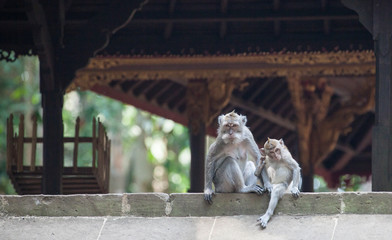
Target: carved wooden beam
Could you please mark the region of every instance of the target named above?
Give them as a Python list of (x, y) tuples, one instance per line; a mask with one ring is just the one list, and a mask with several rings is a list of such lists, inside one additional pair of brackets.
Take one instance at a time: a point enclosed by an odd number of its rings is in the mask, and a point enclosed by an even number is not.
[(71, 90), (77, 87), (87, 89), (96, 84), (106, 84), (110, 82), (114, 79), (121, 80), (127, 80), (131, 79), (140, 80), (179, 79), (186, 82), (188, 79), (233, 78), (242, 79), (254, 77), (279, 77), (300, 76), (344, 76), (375, 75), (375, 57), (372, 51), (358, 51), (348, 52), (343, 52), (321, 53), (320, 52), (302, 53), (262, 53), (254, 55), (214, 56), (200, 56), (182, 57), (178, 56), (156, 57), (149, 56), (139, 57), (130, 57), (126, 56), (114, 57), (105, 57), (91, 58), (87, 66), (77, 72), (74, 81), (69, 88)]

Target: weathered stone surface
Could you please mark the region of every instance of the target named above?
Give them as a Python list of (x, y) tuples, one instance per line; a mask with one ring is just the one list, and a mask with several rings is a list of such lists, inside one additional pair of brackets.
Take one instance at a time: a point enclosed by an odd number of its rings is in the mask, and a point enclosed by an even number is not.
[(0, 217), (0, 239), (13, 240), (30, 240), (34, 239), (45, 240), (67, 240), (71, 239), (100, 240), (113, 239), (117, 240), (140, 239), (152, 240), (159, 239), (172, 240), (188, 239), (192, 240), (219, 239), (231, 240), (246, 239), (291, 240), (301, 239), (306, 240), (341, 240), (362, 239), (391, 240), (392, 230), (390, 226), (392, 221), (392, 215), (382, 214), (338, 214), (336, 215), (308, 215), (304, 216), (282, 215), (273, 215), (266, 229), (262, 229), (256, 223), (257, 215), (220, 216), (216, 217), (136, 217), (128, 216), (108, 217), (104, 216), (94, 217)]
[(218, 216), (241, 215), (254, 214), (261, 211), (266, 204), (266, 197), (255, 195), (257, 194), (241, 194), (237, 193), (233, 194), (220, 193), (213, 196), (213, 204), (208, 204), (204, 199), (204, 194), (193, 193), (195, 194), (171, 194), (172, 210), (170, 216)]
[(336, 229), (334, 233), (333, 239), (341, 239), (345, 240), (350, 239), (360, 239), (369, 240), (367, 239), (381, 240), (385, 239), (386, 240), (392, 239), (392, 230), (391, 226), (392, 220), (392, 215), (382, 214), (383, 215), (355, 214), (343, 214), (339, 216), (336, 225)]
[(118, 218), (109, 218), (102, 230), (99, 240), (112, 240), (147, 239), (145, 240), (156, 239), (160, 239), (164, 240), (171, 239), (181, 240), (186, 239), (198, 239), (203, 240), (208, 239), (210, 232), (214, 222), (214, 218), (207, 218), (203, 217), (199, 218), (190, 217), (156, 217), (152, 218), (150, 217), (146, 218), (138, 217), (139, 218), (131, 217), (122, 217)]
[(122, 204), (123, 208), (122, 215), (143, 216), (153, 217), (166, 216), (170, 214), (171, 208), (169, 200), (169, 195), (162, 193), (138, 193), (134, 194), (123, 194)]
[(5, 240), (60, 240), (65, 239), (77, 240), (81, 239), (86, 240), (96, 240), (99, 235), (100, 229), (104, 222), (103, 217), (5, 217), (0, 219), (0, 239)]
[(117, 215), (121, 215), (121, 195), (113, 195), (110, 194), (106, 195), (72, 195), (56, 196), (42, 195), (20, 196), (0, 196), (0, 215), (17, 216), (96, 216)]
[(248, 215), (246, 216), (232, 216), (218, 217), (211, 235), (211, 239), (226, 239), (224, 240), (253, 239), (280, 240), (316, 239), (319, 240), (331, 240), (334, 228), (334, 217), (330, 215), (326, 216), (325, 215), (309, 216), (290, 216), (286, 215), (284, 216), (278, 215), (271, 218), (266, 228), (262, 229), (256, 222), (258, 215)]
[(286, 193), (283, 197), (278, 204), (276, 208), (275, 213), (292, 214), (298, 215), (329, 214), (337, 214), (341, 212), (341, 194), (335, 193), (302, 193), (298, 199), (292, 197), (292, 194)]
[(369, 193), (348, 193), (342, 194), (342, 199), (344, 208), (343, 209), (343, 213), (366, 214), (392, 214), (392, 192), (371, 192)]
[[(209, 205), (203, 198), (203, 193), (178, 194), (152, 193), (137, 193), (135, 194), (80, 195), (36, 195), (24, 196), (0, 195), (0, 216), (125, 216), (158, 217), (165, 216), (176, 217), (199, 216), (223, 216), (246, 215), (261, 215), (266, 211), (270, 197), (266, 194), (260, 196), (253, 194), (216, 194), (213, 199), (213, 204)], [(285, 194), (278, 204), (274, 214), (299, 215), (340, 214), (348, 213), (359, 214), (392, 214), (392, 193), (388, 192), (372, 193), (302, 193), (298, 199), (293, 198), (289, 193)]]

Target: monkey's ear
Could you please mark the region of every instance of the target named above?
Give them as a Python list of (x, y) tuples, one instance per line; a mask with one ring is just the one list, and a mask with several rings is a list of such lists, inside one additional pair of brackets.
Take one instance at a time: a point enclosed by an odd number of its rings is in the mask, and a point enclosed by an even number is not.
[(247, 117), (246, 116), (242, 116), (241, 114), (240, 118), (241, 116), (241, 122), (245, 125), (247, 121)]
[(282, 138), (279, 140), (279, 143), (283, 146), (284, 146), (284, 142)]
[(223, 121), (224, 115), (220, 115), (218, 118), (218, 124), (221, 125)]

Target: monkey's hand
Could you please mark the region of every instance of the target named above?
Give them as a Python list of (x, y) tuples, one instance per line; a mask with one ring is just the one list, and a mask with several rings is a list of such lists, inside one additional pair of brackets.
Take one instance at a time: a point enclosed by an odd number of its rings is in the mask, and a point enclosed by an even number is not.
[(258, 195), (262, 195), (264, 191), (264, 190), (265, 189), (260, 186), (256, 184), (256, 186), (255, 184), (252, 190), (254, 192)]
[(214, 191), (211, 189), (206, 189), (204, 192), (204, 200), (205, 200), (210, 204), (212, 204), (213, 203), (212, 198), (214, 194)]
[(268, 193), (269, 194), (271, 194), (273, 186), (272, 187), (271, 183), (267, 182), (268, 183), (264, 183), (264, 191)]
[(300, 192), (298, 188), (296, 187), (292, 187), (291, 191), (292, 195), (294, 198), (298, 198), (300, 194)]

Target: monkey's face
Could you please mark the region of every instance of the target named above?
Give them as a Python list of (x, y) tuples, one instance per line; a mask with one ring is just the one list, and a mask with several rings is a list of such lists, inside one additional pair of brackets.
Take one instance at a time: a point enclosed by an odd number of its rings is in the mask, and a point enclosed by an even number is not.
[(220, 127), (220, 132), (223, 140), (226, 144), (231, 143), (233, 144), (241, 142), (243, 138), (243, 126), (240, 121), (237, 120), (239, 119), (233, 119), (229, 118), (231, 119), (225, 119)]
[(269, 139), (265, 142), (264, 147), (266, 154), (270, 156), (271, 158), (274, 153), (275, 148), (279, 146), (279, 141), (275, 139), (273, 139), (267, 138)]

